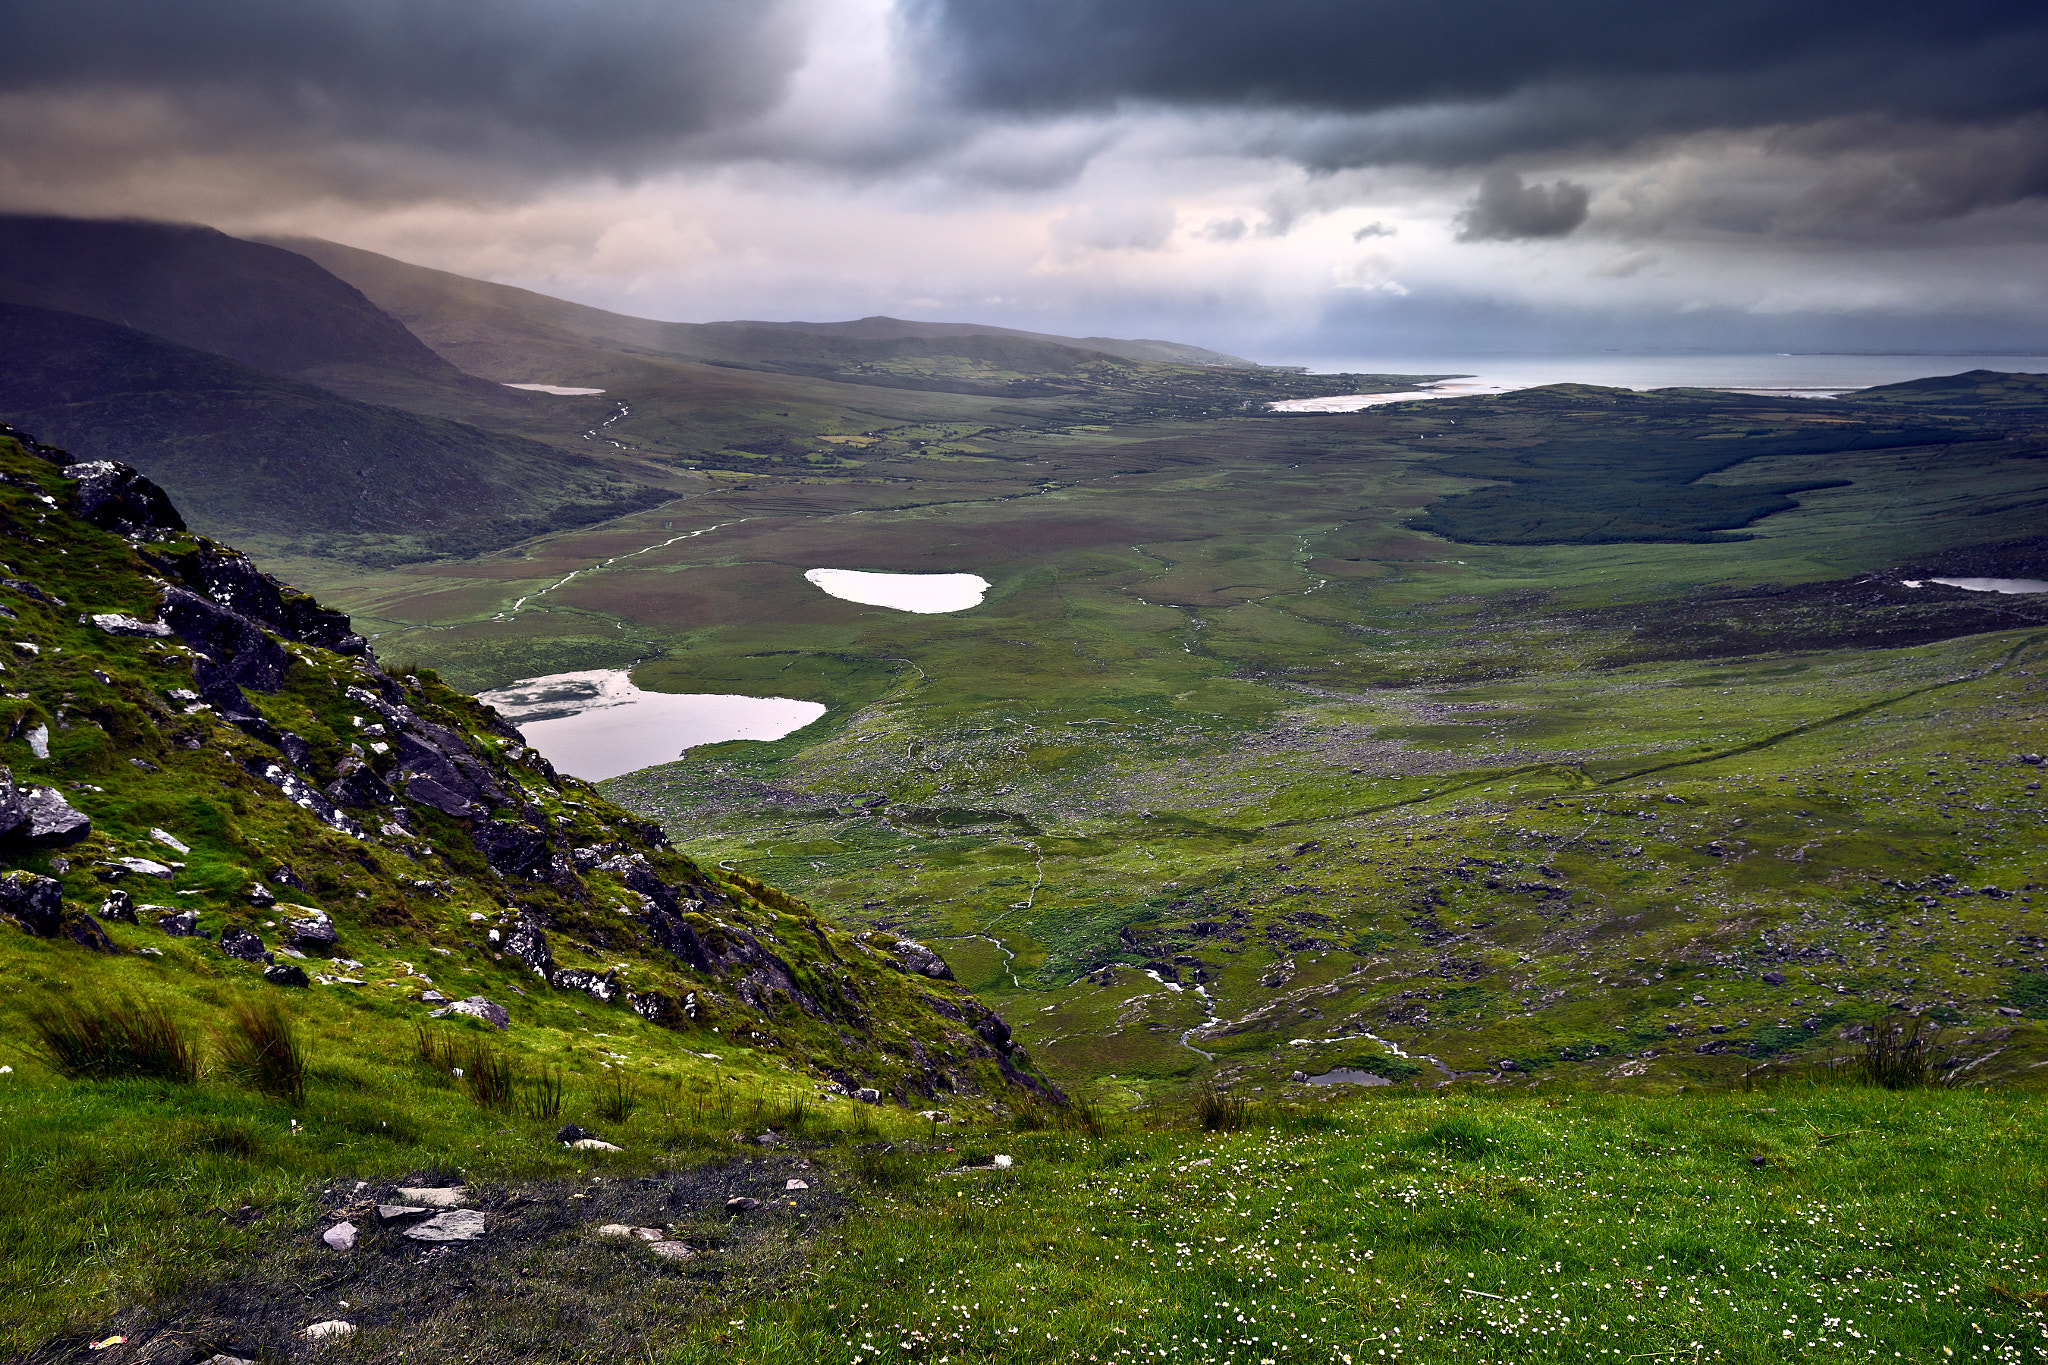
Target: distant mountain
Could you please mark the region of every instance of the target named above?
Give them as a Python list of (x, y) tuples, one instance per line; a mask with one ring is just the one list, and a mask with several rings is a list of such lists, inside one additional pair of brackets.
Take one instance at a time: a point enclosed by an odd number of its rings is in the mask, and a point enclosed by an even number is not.
[(335, 385), (375, 375), (462, 385), (466, 377), (353, 287), (298, 253), (235, 238), (205, 226), (0, 214), (0, 301), (93, 317), (229, 358), (267, 373)]
[(706, 324), (711, 327), (772, 328), (867, 340), (931, 339), (970, 336), (1007, 336), (1076, 349), (1094, 351), (1146, 363), (1261, 368), (1256, 362), (1191, 345), (1161, 340), (1096, 337), (1076, 338), (977, 324), (910, 321), (883, 316), (874, 316), (853, 321), (833, 323), (736, 321)]
[(375, 563), (477, 552), (550, 529), (584, 524), (669, 499), (674, 493), (615, 479), (598, 460), (514, 436), (339, 396), (329, 390), (93, 317), (0, 303), (0, 419), (36, 430), (85, 459), (121, 459), (162, 483), (206, 531), (278, 549)]
[(506, 382), (547, 382), (565, 373), (563, 366), (589, 366), (589, 348), (820, 378), (860, 385), (1002, 397), (1046, 396), (1098, 380), (1100, 368), (1110, 363), (1255, 369), (1253, 362), (1172, 342), (1061, 337), (972, 324), (910, 322), (883, 317), (842, 323), (732, 321), (701, 324), (664, 322), (622, 315), (517, 288), (408, 264), (378, 254), (312, 238), (275, 238), (268, 243), (302, 253), (358, 289), (464, 371)]

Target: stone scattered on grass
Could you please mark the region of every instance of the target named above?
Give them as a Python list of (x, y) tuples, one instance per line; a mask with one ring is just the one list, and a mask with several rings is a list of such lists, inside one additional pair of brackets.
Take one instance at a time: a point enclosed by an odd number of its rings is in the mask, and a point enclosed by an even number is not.
[(681, 1241), (669, 1240), (658, 1240), (648, 1244), (648, 1251), (665, 1259), (676, 1260), (688, 1259), (696, 1253), (689, 1246)]
[(338, 1252), (346, 1252), (354, 1249), (358, 1239), (358, 1230), (353, 1223), (344, 1221), (329, 1228), (322, 1235), (322, 1241), (329, 1247)]
[(807, 1181), (795, 1178), (789, 1178), (784, 1185), (786, 1191), (806, 1190), (810, 1188)]
[(639, 1227), (615, 1223), (601, 1225), (597, 1230), (598, 1235), (615, 1238), (632, 1238), (651, 1243), (666, 1240), (666, 1235), (662, 1230), (649, 1227)]
[(473, 1241), (483, 1236), (486, 1230), (486, 1220), (484, 1215), (474, 1210), (457, 1208), (448, 1210), (409, 1228), (404, 1229), (401, 1235), (417, 1242), (440, 1243)]
[(509, 1028), (509, 1013), (504, 1007), (481, 996), (473, 996), (430, 1012), (430, 1017), (443, 1017), (453, 1013), (481, 1019), (501, 1030)]
[(219, 942), (220, 949), (227, 956), (249, 962), (263, 961), (265, 951), (262, 940), (254, 933), (240, 927), (232, 927), (222, 932)]
[(396, 1195), (412, 1204), (436, 1208), (453, 1208), (466, 1203), (469, 1193), (467, 1186), (449, 1187), (400, 1187), (396, 1189)]
[[(188, 910), (161, 915), (156, 919), (156, 927), (165, 934), (175, 937), (201, 937), (198, 925), (199, 921), (197, 912)], [(165, 909), (166, 907), (145, 906), (144, 909)]]
[(573, 1149), (591, 1151), (618, 1152), (623, 1150), (620, 1146), (592, 1137), (586, 1137), (564, 1144)]
[(301, 1338), (311, 1341), (329, 1341), (345, 1339), (355, 1334), (356, 1329), (353, 1324), (343, 1320), (329, 1320), (311, 1324), (300, 1333)]
[(760, 1201), (750, 1197), (740, 1196), (729, 1199), (726, 1203), (725, 1208), (730, 1213), (739, 1213), (754, 1210), (760, 1206)]
[(425, 1215), (427, 1211), (426, 1207), (405, 1205), (378, 1205), (376, 1211), (380, 1222), (387, 1224)]
[(305, 971), (296, 965), (289, 963), (280, 963), (264, 969), (263, 978), (274, 985), (285, 987), (309, 987), (311, 983)]
[(215, 1354), (204, 1361), (200, 1365), (258, 1365), (254, 1360), (236, 1357), (224, 1354)]

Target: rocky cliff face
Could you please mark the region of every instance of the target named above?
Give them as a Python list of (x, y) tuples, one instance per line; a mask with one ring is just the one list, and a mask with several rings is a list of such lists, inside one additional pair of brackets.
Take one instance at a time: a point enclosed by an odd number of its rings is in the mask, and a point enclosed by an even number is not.
[[(258, 974), (277, 987), (331, 992), (337, 1009), (467, 1014), (513, 1030), (538, 1013), (634, 1016), (690, 1045), (764, 1047), (842, 1087), (898, 1098), (1059, 1096), (1030, 1069), (1004, 1022), (955, 984), (936, 957), (912, 942), (843, 932), (773, 888), (700, 866), (586, 784), (560, 775), (490, 708), (443, 686), (431, 672), (386, 673), (346, 617), (262, 573), (244, 555), (189, 532), (163, 491), (123, 464), (76, 459), (0, 426), (0, 761), (0, 914), (22, 934), (73, 957), (66, 979), (88, 980), (92, 954), (140, 953), (164, 959), (166, 989), (180, 988), (177, 969)], [(0, 930), (0, 956), (22, 939)]]

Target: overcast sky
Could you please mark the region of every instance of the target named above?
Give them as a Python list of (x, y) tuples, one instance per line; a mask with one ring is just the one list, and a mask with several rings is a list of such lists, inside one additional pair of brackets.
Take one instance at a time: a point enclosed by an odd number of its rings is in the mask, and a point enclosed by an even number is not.
[(1453, 349), (2048, 349), (2048, 6), (2030, 0), (1715, 0), (1683, 6), (1604, 0), (196, 0), (6, 0), (0, 18), (10, 77), (0, 98), (0, 207), (180, 218), (244, 232), (303, 232), (646, 316), (686, 320), (895, 316), (980, 321), (1065, 333), (1168, 336), (1274, 361)]

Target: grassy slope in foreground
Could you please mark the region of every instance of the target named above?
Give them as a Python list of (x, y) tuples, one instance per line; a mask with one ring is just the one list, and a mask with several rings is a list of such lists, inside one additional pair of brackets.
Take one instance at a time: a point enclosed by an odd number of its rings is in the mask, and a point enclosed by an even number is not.
[[(803, 1169), (785, 1152), (687, 1169), (711, 1151), (700, 1131), (669, 1158), (595, 1156), (577, 1173), (504, 1136), (448, 1125), (439, 1145), (287, 1137), (283, 1110), (160, 1128), (154, 1145), (88, 1151), (16, 1098), (0, 1098), (11, 1131), (10, 1190), (72, 1172), (92, 1183), (60, 1208), (108, 1218), (95, 1250), (144, 1246), (166, 1212), (255, 1190), (268, 1217), (246, 1227), (203, 1223), (243, 1272), (232, 1285), (166, 1285), (164, 1298), (81, 1324), (36, 1359), (85, 1359), (88, 1334), (119, 1331), (136, 1343), (100, 1360), (175, 1359), (163, 1347), (299, 1360), (320, 1353), (291, 1335), (309, 1322), (342, 1316), (359, 1327), (346, 1358), (369, 1361), (464, 1357), (526, 1361), (634, 1357), (665, 1365), (740, 1360), (768, 1365), (870, 1365), (877, 1361), (1071, 1362), (1573, 1362), (1661, 1358), (1740, 1365), (1863, 1359), (2038, 1361), (2048, 1352), (2048, 1270), (2037, 1212), (2045, 1161), (2038, 1095), (1798, 1085), (1672, 1097), (1455, 1093), (1251, 1107), (1241, 1129), (1207, 1133), (1171, 1112), (1062, 1129), (950, 1131), (875, 1149), (803, 1144)], [(316, 1241), (359, 1174), (374, 1178), (412, 1159), (473, 1184), (488, 1207), (507, 1207), (502, 1238), (423, 1258), (375, 1231), (346, 1259)], [(605, 1221), (669, 1226), (704, 1250), (680, 1266), (594, 1232)], [(777, 1191), (792, 1171), (810, 1185), (776, 1209), (732, 1220), (719, 1209), (726, 1190)], [(1015, 1159), (1009, 1170), (960, 1171), (998, 1152)], [(115, 1174), (148, 1166), (156, 1189)], [(94, 1097), (63, 1100), (66, 1121)]]

